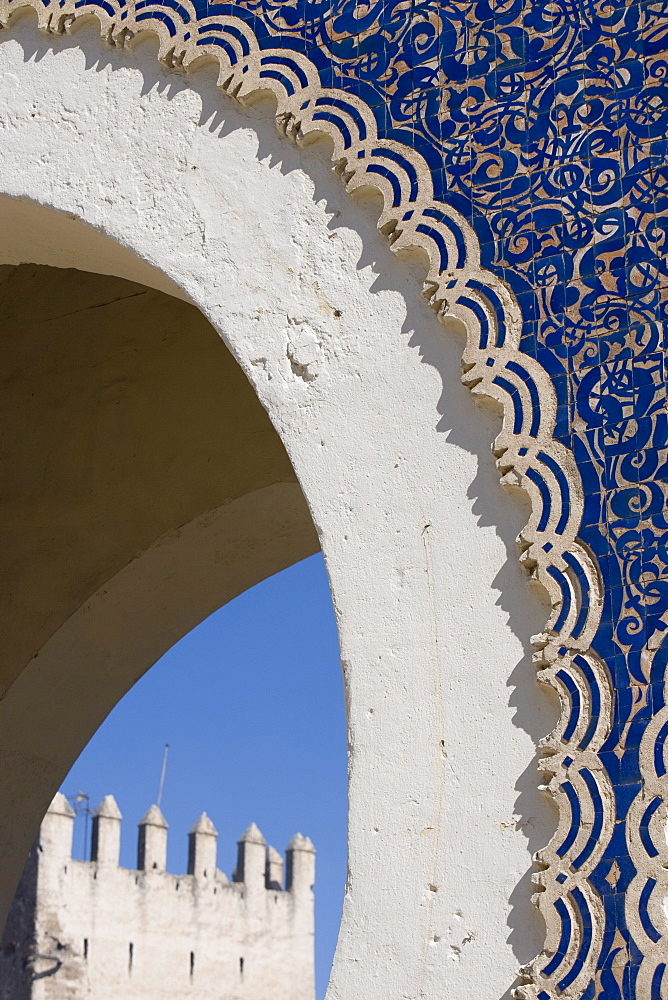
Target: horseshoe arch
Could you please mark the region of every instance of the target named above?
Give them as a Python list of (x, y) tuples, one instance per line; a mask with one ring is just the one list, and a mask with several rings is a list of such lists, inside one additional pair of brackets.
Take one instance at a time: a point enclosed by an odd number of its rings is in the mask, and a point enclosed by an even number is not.
[[(479, 246), (466, 220), (433, 198), (430, 171), (418, 153), (392, 140), (377, 138), (374, 116), (363, 101), (323, 87), (313, 66), (304, 57), (260, 48), (248, 25), (232, 17), (199, 19), (187, 4), (178, 6), (188, 14), (166, 18), (145, 7), (75, 5), (69, 0), (55, 11), (36, 4), (41, 27), (55, 33), (76, 27), (76, 19), (94, 13), (109, 44), (135, 44), (145, 33), (159, 36), (159, 60), (170, 70), (192, 71), (214, 58), (220, 66), (219, 86), (239, 102), (251, 104), (268, 90), (276, 97), (278, 127), (303, 147), (324, 134), (333, 145), (333, 165), (350, 194), (372, 187), (384, 200), (377, 226), (398, 254), (418, 248), (430, 260), (424, 283), (424, 296), (443, 323), (466, 329), (462, 380), (477, 395), (497, 400), (503, 410), (503, 425), (493, 450), (505, 486), (528, 493), (532, 516), (520, 535), (521, 560), (533, 579), (549, 594), (552, 609), (546, 626), (534, 640), (539, 679), (558, 691), (563, 713), (555, 730), (542, 741), (543, 769), (560, 813), (558, 832), (538, 856), (537, 899), (548, 931), (543, 956), (524, 969), (517, 996), (532, 997), (564, 975), (559, 946), (562, 930), (558, 903), (589, 912), (594, 936), (601, 933), (600, 904), (585, 878), (598, 859), (598, 845), (583, 842), (581, 831), (572, 828), (568, 787), (592, 806), (603, 802), (603, 823), (610, 823), (609, 792), (595, 757), (610, 728), (611, 683), (604, 664), (589, 648), (602, 611), (602, 590), (594, 558), (577, 537), (583, 502), (579, 475), (570, 452), (552, 438), (557, 407), (551, 382), (536, 361), (519, 351), (520, 310), (505, 284), (480, 266)], [(346, 367), (330, 342), (290, 340), (281, 357), (257, 355), (257, 345), (230, 332), (230, 317), (184, 264), (188, 245), (186, 239), (169, 244), (170, 266), (165, 251), (176, 226), (167, 227), (150, 256), (150, 228), (165, 212), (144, 188), (134, 200), (144, 204), (144, 281), (194, 300), (223, 335), (279, 431), (310, 502), (330, 566), (344, 565), (341, 535), (327, 525), (328, 500), (294, 441), (305, 432), (305, 416), (318, 411), (308, 395), (320, 375), (314, 353)], [(44, 201), (102, 230), (132, 251), (128, 216), (103, 227), (93, 179), (86, 178), (73, 198), (53, 180)], [(565, 962), (575, 968), (584, 946), (585, 929), (576, 919)], [(351, 703), (368, 694), (366, 681), (348, 675)], [(592, 972), (585, 958), (568, 985), (574, 994)], [(336, 569), (332, 569), (335, 594), (344, 608), (353, 601), (350, 582), (336, 591)], [(6, 23), (17, 4), (5, 3), (0, 13)], [(574, 714), (572, 691), (579, 692), (580, 714)], [(567, 882), (556, 877), (571, 863)], [(288, 366), (297, 386), (282, 374)], [(341, 469), (341, 486), (352, 484)], [(352, 790), (364, 776), (353, 774)], [(342, 987), (337, 995), (346, 996), (345, 973)], [(288, 387), (295, 395), (287, 406)], [(347, 663), (344, 630), (342, 655)], [(20, 197), (17, 189), (5, 193)]]

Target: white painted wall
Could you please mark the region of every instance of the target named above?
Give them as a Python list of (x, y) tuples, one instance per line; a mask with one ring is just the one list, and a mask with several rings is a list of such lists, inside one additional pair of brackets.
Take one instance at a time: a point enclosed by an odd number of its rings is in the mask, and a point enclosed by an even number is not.
[[(118, 850), (102, 861), (76, 861), (71, 858), (73, 812), (62, 796), (57, 795), (42, 824), (39, 839), (19, 889), (21, 904), (34, 909), (35, 917), (27, 928), (13, 932), (19, 946), (5, 977), (0, 976), (0, 998), (10, 1000), (25, 996), (34, 1000), (183, 1000), (314, 1000), (313, 935), (313, 909), (314, 851), (288, 848), (287, 856), (297, 873), (285, 890), (265, 888), (265, 842), (251, 844), (254, 856), (246, 867), (245, 880), (232, 882), (215, 867), (215, 846), (210, 870), (178, 876), (146, 864), (140, 872), (118, 866)], [(102, 820), (102, 831), (120, 833), (120, 812), (118, 820)]]
[(266, 108), (242, 112), (218, 94), (208, 74), (189, 80), (160, 70), (152, 41), (141, 43), (132, 54), (105, 50), (92, 28), (80, 28), (71, 39), (41, 39), (29, 17), (0, 35), (0, 195), (37, 201), (83, 221), (129, 252), (121, 254), (102, 238), (82, 243), (49, 215), (42, 238), (30, 224), (30, 249), (20, 211), (0, 233), (0, 263), (24, 259), (110, 271), (164, 288), (177, 286), (209, 317), (241, 364), (286, 445), (313, 513), (330, 574), (347, 686), (350, 750), (349, 884), (329, 1000), (408, 998), (475, 1000), (509, 997), (517, 966), (540, 950), (542, 930), (529, 902), (531, 852), (548, 841), (553, 817), (539, 798), (533, 760), (535, 741), (550, 729), (554, 712), (537, 690), (528, 653), (530, 634), (542, 627), (547, 613), (530, 597), (516, 561), (514, 539), (527, 514), (502, 493), (488, 448), (498, 428), (496, 415), (479, 409), (459, 383), (461, 341), (441, 327), (419, 294), (419, 284), (376, 233), (372, 208), (352, 205), (319, 150), (300, 151), (277, 137)]

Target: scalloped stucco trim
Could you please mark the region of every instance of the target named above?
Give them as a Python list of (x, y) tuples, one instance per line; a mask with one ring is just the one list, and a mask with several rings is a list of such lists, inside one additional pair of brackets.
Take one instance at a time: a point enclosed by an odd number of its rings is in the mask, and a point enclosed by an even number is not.
[(149, 31), (159, 37), (159, 59), (168, 69), (191, 71), (214, 59), (220, 67), (218, 86), (239, 102), (250, 102), (269, 90), (276, 97), (278, 129), (301, 145), (325, 135), (333, 141), (333, 165), (349, 193), (370, 186), (382, 194), (383, 206), (378, 225), (396, 252), (417, 248), (425, 252), (430, 262), (423, 293), (441, 320), (457, 319), (466, 330), (462, 380), (477, 395), (496, 399), (503, 408), (503, 427), (495, 442), (494, 453), (504, 486), (523, 489), (531, 500), (531, 519), (519, 536), (520, 558), (532, 579), (546, 590), (553, 608), (543, 633), (532, 638), (539, 681), (557, 690), (562, 712), (556, 729), (540, 742), (546, 789), (559, 808), (559, 828), (549, 845), (537, 853), (534, 900), (546, 922), (544, 952), (520, 972), (524, 984), (514, 991), (518, 1000), (581, 996), (595, 972), (604, 934), (603, 902), (587, 879), (610, 839), (615, 816), (613, 790), (597, 755), (612, 726), (613, 685), (604, 662), (589, 648), (602, 614), (603, 588), (595, 558), (577, 537), (583, 513), (583, 490), (573, 454), (553, 438), (557, 401), (551, 380), (539, 363), (519, 350), (522, 321), (519, 305), (508, 287), (480, 264), (480, 248), (472, 227), (458, 212), (434, 199), (431, 171), (420, 154), (403, 144), (378, 137), (373, 110), (358, 97), (321, 85), (316, 67), (302, 54), (278, 48), (262, 49), (250, 26), (236, 17), (200, 17), (189, 2), (128, 4), (123, 0), (60, 0), (58, 6), (37, 0), (0, 0), (0, 24), (6, 25), (14, 10), (32, 6), (43, 31), (57, 34), (70, 30), (76, 21), (95, 15), (108, 45), (130, 47), (135, 36)]

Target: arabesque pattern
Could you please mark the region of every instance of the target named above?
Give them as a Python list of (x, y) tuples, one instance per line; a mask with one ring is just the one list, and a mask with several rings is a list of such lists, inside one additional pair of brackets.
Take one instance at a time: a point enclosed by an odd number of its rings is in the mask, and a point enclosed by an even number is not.
[(425, 292), (439, 315), (458, 317), (467, 329), (463, 380), (475, 391), (501, 400), (505, 421), (494, 452), (505, 484), (528, 491), (534, 513), (520, 537), (523, 564), (551, 595), (553, 614), (535, 644), (539, 680), (557, 689), (563, 706), (560, 724), (542, 743), (546, 787), (560, 806), (560, 828), (537, 858), (536, 899), (548, 927), (544, 953), (522, 972), (515, 996), (529, 1000), (666, 1000), (668, 994), (666, 793), (668, 764), (668, 709), (665, 698), (668, 614), (668, 523), (665, 516), (668, 437), (664, 330), (668, 304), (668, 51), (668, 0), (587, 0), (444, 2), (319, 2), (255, 0), (220, 5), (163, 0), (0, 0), (0, 17), (5, 23), (13, 9), (31, 3), (45, 30), (64, 31), (80, 16), (95, 13), (110, 44), (127, 44), (142, 29), (157, 32), (164, 64), (192, 71), (204, 57), (219, 60), (221, 87), (240, 101), (268, 89), (277, 96), (279, 125), (299, 143), (326, 132), (334, 142), (334, 164), (349, 190), (371, 184), (382, 192), (385, 207), (378, 225), (397, 249), (418, 245), (431, 260)]

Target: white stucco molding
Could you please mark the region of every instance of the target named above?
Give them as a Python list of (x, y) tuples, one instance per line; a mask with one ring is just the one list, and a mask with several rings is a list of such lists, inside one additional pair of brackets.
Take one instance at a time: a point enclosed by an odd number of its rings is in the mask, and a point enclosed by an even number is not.
[[(397, 142), (378, 138), (373, 111), (358, 97), (321, 86), (315, 66), (303, 55), (280, 49), (262, 49), (248, 24), (234, 17), (199, 18), (187, 0), (173, 5), (169, 15), (123, 3), (98, 5), (62, 0), (56, 9), (37, 0), (0, 0), (0, 23), (6, 26), (13, 10), (32, 6), (43, 30), (53, 33), (68, 31), (78, 19), (95, 15), (108, 45), (130, 47), (138, 36), (149, 32), (159, 36), (159, 60), (169, 69), (191, 72), (212, 59), (219, 63), (219, 87), (239, 102), (250, 103), (270, 90), (276, 98), (278, 128), (302, 146), (324, 135), (331, 139), (333, 167), (350, 193), (369, 186), (380, 192), (384, 203), (378, 225), (397, 253), (418, 248), (429, 260), (423, 294), (441, 319), (460, 321), (466, 332), (462, 380), (476, 395), (494, 399), (503, 407), (503, 426), (493, 449), (504, 486), (525, 491), (531, 500), (531, 518), (519, 537), (521, 560), (532, 580), (547, 591), (553, 609), (543, 632), (533, 638), (539, 680), (557, 690), (562, 708), (560, 723), (541, 743), (548, 790), (560, 808), (559, 828), (551, 843), (537, 855), (536, 900), (548, 929), (543, 954), (522, 971), (526, 982), (515, 995), (526, 1000), (561, 983), (560, 994), (573, 997), (589, 980), (603, 930), (603, 904), (586, 881), (606, 840), (605, 829), (592, 841), (590, 833), (599, 801), (603, 803), (603, 824), (612, 824), (611, 791), (595, 754), (611, 728), (612, 684), (605, 665), (589, 648), (602, 614), (602, 585), (594, 557), (577, 538), (583, 510), (583, 487), (572, 453), (553, 438), (557, 400), (550, 378), (536, 360), (520, 352), (521, 317), (519, 305), (506, 285), (480, 265), (480, 249), (473, 229), (460, 214), (434, 198), (430, 169), (419, 153)], [(581, 922), (571, 915), (573, 930), (567, 957), (555, 964), (562, 926), (558, 907), (572, 909), (571, 894), (590, 910), (593, 934), (577, 976), (563, 988), (564, 970), (584, 951)], [(571, 787), (584, 804), (581, 820), (574, 826), (567, 789)]]

